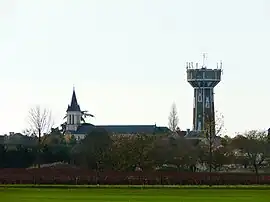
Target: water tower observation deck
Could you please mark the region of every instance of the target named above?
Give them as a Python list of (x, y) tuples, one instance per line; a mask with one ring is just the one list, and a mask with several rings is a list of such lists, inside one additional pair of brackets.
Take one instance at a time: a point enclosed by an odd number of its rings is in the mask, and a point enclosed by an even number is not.
[[(196, 68), (193, 67), (193, 63), (187, 63), (187, 80), (191, 85), (192, 87), (197, 88), (214, 88), (221, 80), (221, 68), (211, 69), (209, 69), (203, 66), (200, 68), (198, 68), (198, 63), (196, 63)], [(222, 64), (221, 62), (221, 64), (220, 67)]]

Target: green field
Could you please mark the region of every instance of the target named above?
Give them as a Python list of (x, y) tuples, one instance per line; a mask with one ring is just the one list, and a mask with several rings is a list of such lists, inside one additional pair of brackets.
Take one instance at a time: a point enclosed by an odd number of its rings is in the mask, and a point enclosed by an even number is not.
[(86, 201), (101, 202), (164, 202), (193, 202), (197, 201), (202, 202), (218, 202), (228, 202), (232, 201), (243, 202), (251, 201), (262, 202), (270, 202), (270, 189), (261, 189), (242, 188), (232, 189), (218, 188), (220, 189), (210, 188), (200, 189), (191, 187), (187, 188), (122, 188), (70, 188), (69, 187), (63, 188), (26, 188), (0, 187), (0, 202), (18, 202), (22, 201), (27, 202), (59, 202), (63, 201), (74, 202), (82, 202)]

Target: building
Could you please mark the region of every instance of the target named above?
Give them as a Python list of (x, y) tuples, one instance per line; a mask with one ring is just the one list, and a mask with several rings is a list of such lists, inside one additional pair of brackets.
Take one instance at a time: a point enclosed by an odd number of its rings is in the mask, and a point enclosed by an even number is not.
[(92, 116), (94, 115), (87, 113), (87, 111), (82, 111), (78, 103), (75, 91), (73, 88), (73, 92), (71, 102), (66, 111), (66, 115), (65, 132), (66, 135), (74, 135), (74, 137), (78, 140), (82, 139), (89, 133), (96, 128), (102, 128), (112, 134), (125, 134), (129, 135), (138, 134), (157, 134), (168, 133), (171, 131), (166, 127), (161, 127), (154, 125), (156, 124), (150, 125), (94, 125), (89, 123), (85, 123), (84, 119), (87, 115), (88, 116), (94, 117)]
[(200, 69), (197, 62), (194, 68), (192, 63), (187, 63), (187, 80), (194, 89), (193, 110), (193, 126), (192, 130), (185, 136), (190, 137), (196, 137), (202, 135), (206, 131), (211, 134), (215, 136), (215, 119), (214, 96), (214, 87), (221, 81), (222, 63), (218, 64), (216, 69), (208, 69), (205, 64), (205, 54), (204, 59), (203, 65)]

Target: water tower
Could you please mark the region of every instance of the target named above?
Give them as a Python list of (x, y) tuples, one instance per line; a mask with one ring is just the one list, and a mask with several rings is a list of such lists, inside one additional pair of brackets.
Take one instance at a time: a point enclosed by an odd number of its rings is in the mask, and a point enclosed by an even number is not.
[(216, 69), (208, 69), (205, 63), (206, 57), (204, 53), (203, 58), (203, 64), (200, 68), (197, 62), (193, 67), (193, 62), (187, 64), (187, 80), (191, 85), (194, 89), (193, 112), (193, 131), (199, 133), (206, 130), (206, 129), (210, 124), (212, 125), (211, 130), (211, 134), (215, 134), (215, 119), (214, 96), (214, 88), (221, 80), (222, 66), (222, 62), (218, 63)]

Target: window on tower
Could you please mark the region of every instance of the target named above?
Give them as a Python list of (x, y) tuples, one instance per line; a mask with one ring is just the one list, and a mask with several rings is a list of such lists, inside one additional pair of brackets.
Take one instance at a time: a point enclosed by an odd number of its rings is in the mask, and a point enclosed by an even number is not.
[(198, 102), (202, 102), (202, 97), (201, 93), (199, 93), (198, 98)]
[(210, 108), (210, 104), (209, 97), (206, 97), (206, 101), (205, 106), (206, 108)]

